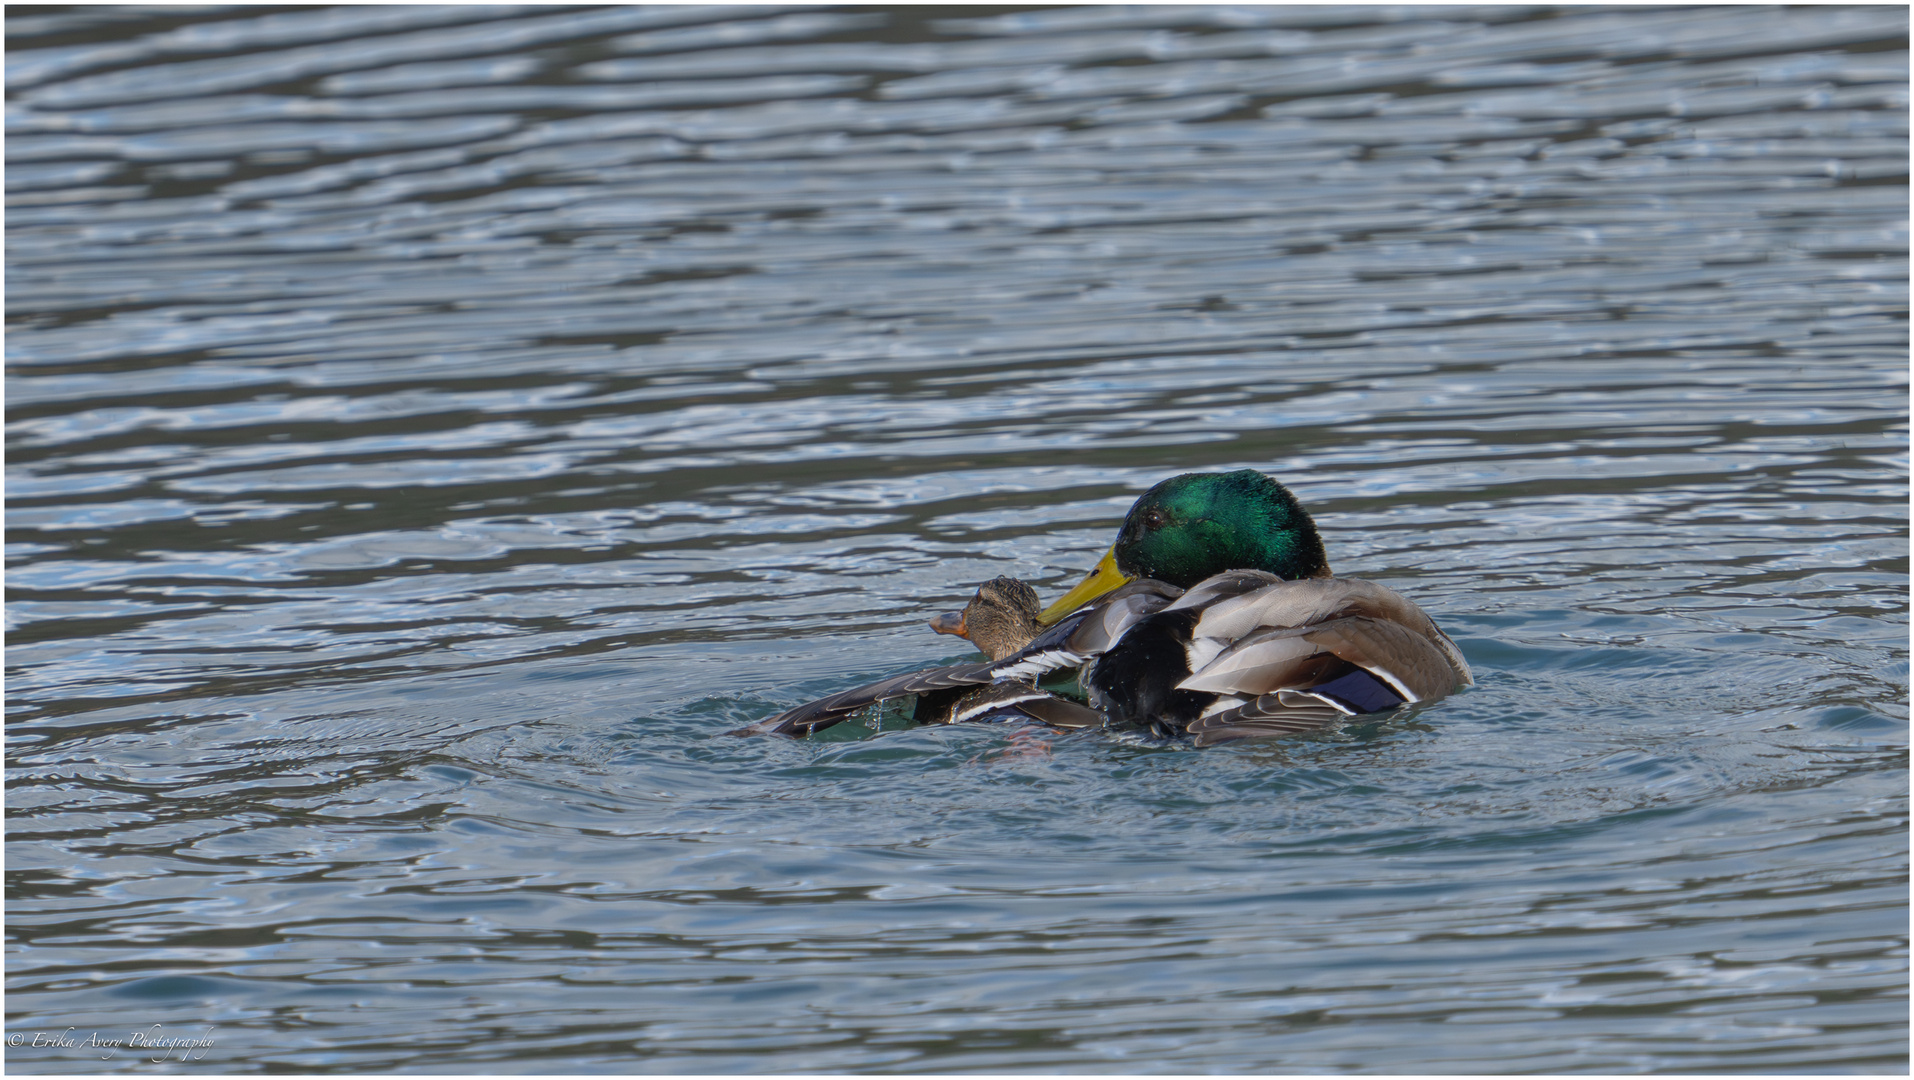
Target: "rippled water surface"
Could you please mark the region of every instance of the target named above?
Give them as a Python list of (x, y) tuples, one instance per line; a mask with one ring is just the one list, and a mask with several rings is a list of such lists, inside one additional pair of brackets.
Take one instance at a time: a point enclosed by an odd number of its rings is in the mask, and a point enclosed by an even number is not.
[[(14, 8), (8, 14), (8, 1069), (150, 1071), (1903, 1071), (1907, 1065), (1907, 16), (1905, 8), (188, 8)], [(1277, 474), (1318, 514), (1335, 567), (1408, 593), (1460, 642), (1480, 685), (1434, 706), (1321, 734), (1196, 751), (1115, 736), (865, 718), (799, 743), (719, 733), (855, 682), (967, 655), (923, 624), (999, 573), (1057, 592), (1096, 559), (1134, 496), (1173, 472), (1245, 467)], [(68, 1040), (201, 1037), (197, 1049), (30, 1045), (69, 1028)]]

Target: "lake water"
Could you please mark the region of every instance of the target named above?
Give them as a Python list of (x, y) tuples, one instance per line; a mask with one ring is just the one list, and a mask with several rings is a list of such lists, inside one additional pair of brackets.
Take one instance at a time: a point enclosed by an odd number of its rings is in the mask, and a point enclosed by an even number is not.
[[(15, 8), (8, 14), (8, 1068), (15, 1072), (926, 1072), (1905, 1071), (1908, 1065), (1907, 18), (1906, 8), (193, 8)], [(720, 733), (856, 682), (969, 655), (923, 624), (1001, 573), (1055, 595), (1101, 554), (1130, 500), (1168, 474), (1250, 466), (1280, 477), (1316, 512), (1335, 568), (1406, 592), (1459, 641), (1479, 685), (1429, 708), (1314, 735), (1196, 750), (1103, 734), (862, 719), (799, 742)]]

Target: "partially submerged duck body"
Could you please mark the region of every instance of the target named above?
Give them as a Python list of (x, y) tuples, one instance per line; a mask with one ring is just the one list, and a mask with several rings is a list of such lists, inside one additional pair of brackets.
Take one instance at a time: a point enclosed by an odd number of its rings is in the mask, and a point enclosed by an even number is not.
[[(1474, 681), (1462, 654), (1419, 607), (1391, 589), (1363, 580), (1331, 577), (1315, 525), (1287, 489), (1260, 473), (1246, 470), (1227, 474), (1186, 474), (1163, 481), (1136, 501), (1110, 552), (1084, 582), (1034, 619), (1049, 628), (1013, 651), (1014, 635), (979, 642), (993, 659), (914, 672), (846, 691), (772, 716), (734, 734), (807, 735), (874, 703), (906, 695), (991, 685), (994, 710), (1010, 710), (1061, 727), (1138, 727), (1163, 737), (1188, 734), (1200, 745), (1315, 729), (1348, 717), (1434, 700)], [(932, 625), (943, 632), (965, 631), (983, 614), (1014, 627), (1033, 605), (997, 584), (988, 583), (959, 620), (944, 615)], [(1037, 679), (1075, 669), (1087, 706), (1035, 689)]]
[[(1061, 726), (1088, 726), (1102, 718), (1024, 682), (1005, 680), (981, 686), (958, 686), (920, 694), (911, 718), (916, 723), (929, 724), (1038, 719)], [(1043, 630), (1037, 593), (1028, 583), (1002, 575), (981, 585), (963, 611), (942, 614), (929, 621), (932, 631), (966, 638), (993, 661), (1005, 660), (1025, 649)], [(1075, 718), (1077, 725), (1066, 723)]]

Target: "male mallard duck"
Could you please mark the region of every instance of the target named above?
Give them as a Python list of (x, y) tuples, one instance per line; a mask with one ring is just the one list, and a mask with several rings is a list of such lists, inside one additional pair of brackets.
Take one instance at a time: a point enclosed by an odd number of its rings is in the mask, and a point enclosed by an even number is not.
[(878, 700), (957, 687), (1002, 683), (1029, 684), (1051, 672), (1077, 668), (1088, 707), (1036, 692), (1009, 691), (1010, 707), (1059, 726), (1139, 726), (1165, 737), (1188, 732), (1199, 745), (1306, 730), (1347, 717), (1437, 699), (1474, 680), (1459, 650), (1414, 603), (1392, 590), (1368, 581), (1332, 577), (1315, 523), (1288, 489), (1257, 471), (1183, 474), (1158, 483), (1131, 506), (1112, 549), (1080, 584), (1037, 616), (1047, 630), (1008, 656), (900, 675), (779, 713), (735, 733), (806, 735)]

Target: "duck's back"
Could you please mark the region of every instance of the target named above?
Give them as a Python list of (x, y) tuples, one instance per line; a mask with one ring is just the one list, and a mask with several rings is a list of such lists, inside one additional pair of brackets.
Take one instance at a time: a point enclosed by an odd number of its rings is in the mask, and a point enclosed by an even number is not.
[(1433, 700), (1473, 681), (1467, 663), (1453, 644), (1418, 606), (1389, 588), (1361, 579), (1321, 578), (1287, 581), (1259, 571), (1237, 570), (1203, 580), (1173, 602), (1135, 622), (1096, 661), (1084, 680), (1092, 705), (1107, 713), (1113, 723), (1141, 725), (1165, 735), (1188, 730), (1201, 744), (1322, 726), (1342, 716), (1381, 711), (1403, 704)]

